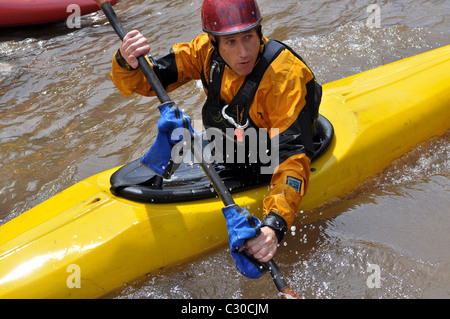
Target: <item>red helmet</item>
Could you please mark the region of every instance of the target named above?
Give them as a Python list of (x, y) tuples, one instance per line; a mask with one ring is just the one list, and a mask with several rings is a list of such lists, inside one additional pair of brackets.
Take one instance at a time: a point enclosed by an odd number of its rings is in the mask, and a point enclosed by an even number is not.
[(254, 0), (204, 0), (201, 8), (202, 25), (203, 31), (213, 35), (220, 36), (234, 34), (244, 32), (252, 29), (256, 27), (260, 24), (262, 17), (257, 2)]

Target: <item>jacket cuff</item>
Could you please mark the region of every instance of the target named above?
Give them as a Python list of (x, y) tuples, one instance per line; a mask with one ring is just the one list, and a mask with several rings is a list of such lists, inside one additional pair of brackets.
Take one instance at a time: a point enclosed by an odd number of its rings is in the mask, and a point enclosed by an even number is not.
[(116, 61), (119, 65), (119, 66), (125, 70), (130, 71), (136, 70), (136, 68), (134, 68), (129, 64), (128, 63), (123, 57), (120, 52), (120, 48), (119, 51), (118, 49), (115, 56), (116, 60)]
[(283, 217), (274, 212), (271, 212), (265, 216), (261, 222), (261, 227), (266, 226), (267, 226), (274, 230), (278, 240), (278, 243), (280, 243), (284, 237), (287, 231), (287, 224)]

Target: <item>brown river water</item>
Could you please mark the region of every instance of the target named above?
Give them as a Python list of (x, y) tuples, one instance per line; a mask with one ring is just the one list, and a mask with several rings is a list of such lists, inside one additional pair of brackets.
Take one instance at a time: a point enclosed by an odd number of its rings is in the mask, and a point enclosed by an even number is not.
[[(122, 97), (109, 78), (111, 57), (119, 45), (118, 39), (101, 12), (81, 17), (81, 27), (69, 29), (66, 23), (0, 30), (0, 225), (75, 183), (98, 172), (123, 164), (141, 156), (151, 144), (157, 133), (156, 124), (159, 115), (157, 99), (138, 96)], [(292, 289), (307, 298), (327, 299), (356, 298), (450, 298), (450, 159), (450, 131), (443, 135), (420, 144), (395, 162), (371, 182), (331, 206), (315, 209), (313, 220), (298, 219), (280, 247), (276, 259)], [(450, 44), (450, 0), (394, 0), (373, 1), (351, 0), (302, 1), (286, 0), (276, 1), (258, 0), (264, 17), (263, 30), (265, 35), (288, 43), (305, 59), (322, 84), (439, 47)], [(106, 296), (110, 298), (280, 298), (268, 274), (257, 280), (250, 280), (238, 274), (228, 249), (224, 246), (194, 260), (139, 279)], [(127, 29), (138, 29), (151, 41), (153, 55), (165, 54), (173, 43), (187, 41), (201, 32), (200, 14), (201, 0), (154, 0), (123, 0), (114, 8)], [(199, 118), (204, 96), (200, 83), (193, 82), (170, 94), (171, 98), (194, 119)], [(378, 26), (368, 5), (378, 3), (380, 22)]]

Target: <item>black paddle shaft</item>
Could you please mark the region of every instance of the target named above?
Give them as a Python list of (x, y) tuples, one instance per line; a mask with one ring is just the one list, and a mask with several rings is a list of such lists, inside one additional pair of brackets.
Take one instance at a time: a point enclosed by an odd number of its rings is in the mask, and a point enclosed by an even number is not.
[[(202, 152), (195, 152), (194, 150), (196, 142), (201, 144), (200, 137), (196, 134), (194, 134), (194, 143), (192, 143), (193, 152), (210, 181), (226, 207), (235, 203), (235, 202), (230, 193), (221, 179), (217, 172), (211, 164), (206, 163), (202, 157)], [(164, 104), (172, 101), (170, 98), (147, 60), (144, 56), (138, 56), (139, 67), (148, 81), (160, 102)], [(97, 3), (104, 13), (111, 25), (122, 41), (127, 33), (126, 29), (123, 26), (116, 15), (114, 10), (111, 5), (107, 0), (97, 0)], [(281, 291), (288, 286), (281, 272), (274, 261), (271, 260), (265, 264), (270, 271), (275, 284), (278, 290)]]
[[(148, 62), (144, 56), (139, 56), (138, 58), (139, 66), (145, 76), (150, 84), (152, 89), (162, 104), (166, 103), (171, 101), (171, 100), (166, 91), (162, 85)], [(123, 26), (120, 22), (113, 9), (109, 2), (106, 2), (101, 5), (101, 8), (111, 25), (122, 41), (127, 33), (126, 29)]]

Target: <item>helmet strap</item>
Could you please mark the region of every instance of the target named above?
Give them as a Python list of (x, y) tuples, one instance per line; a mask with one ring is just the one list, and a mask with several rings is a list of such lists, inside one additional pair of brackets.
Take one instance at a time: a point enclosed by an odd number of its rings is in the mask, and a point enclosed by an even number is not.
[(257, 28), (256, 30), (258, 35), (259, 35), (260, 39), (261, 46), (263, 43), (263, 39), (262, 28), (261, 23)]

